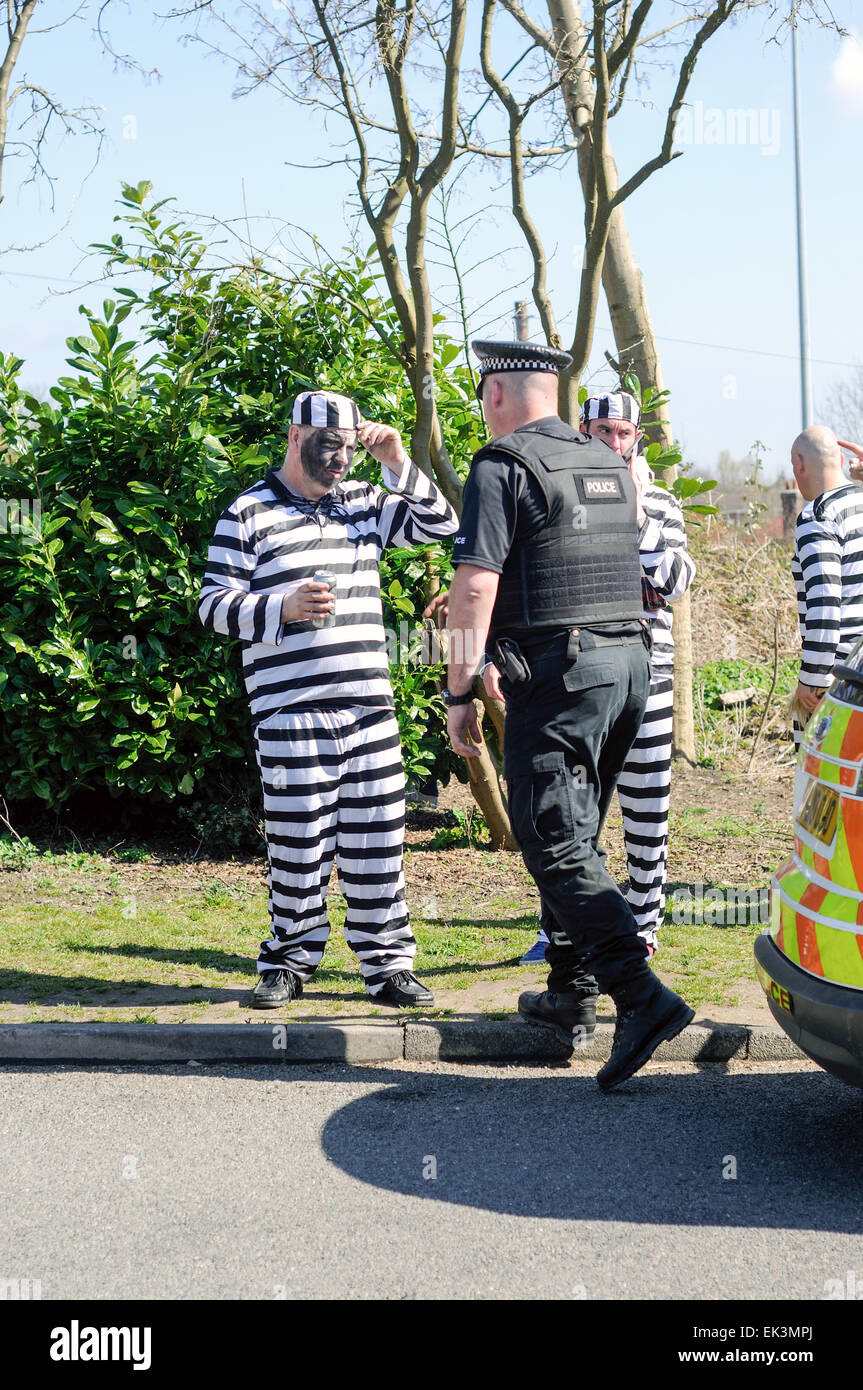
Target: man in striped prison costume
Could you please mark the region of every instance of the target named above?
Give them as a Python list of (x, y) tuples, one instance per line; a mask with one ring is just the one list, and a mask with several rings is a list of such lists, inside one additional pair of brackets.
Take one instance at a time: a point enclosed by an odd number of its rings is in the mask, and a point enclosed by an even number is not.
[[(356, 403), (342, 395), (320, 391), (300, 393), (294, 404), (284, 464), (239, 495), (221, 515), (209, 552), (198, 612), (205, 627), (240, 641), (263, 795), (269, 862), (270, 938), (261, 943), (253, 1005), (272, 1008), (298, 997), (320, 962), (330, 928), (326, 911), (326, 892), (334, 857), (346, 903), (345, 936), (358, 958), (367, 991), (375, 1000), (400, 1006), (434, 1002), (431, 993), (410, 973), (416, 949), (406, 909), (403, 872), (404, 778), (381, 606), (378, 562), (384, 548), (433, 543), (454, 534), (458, 518), (432, 481), (407, 458), (397, 429), (362, 420)], [(357, 443), (382, 465), (384, 488), (347, 478)], [(335, 591), (311, 577), (323, 569), (335, 575)]]
[[(858, 482), (850, 482), (843, 476), (841, 448), (833, 431), (823, 426), (811, 426), (801, 432), (792, 445), (792, 465), (797, 485), (806, 503), (797, 518), (794, 556), (792, 562), (802, 646), (801, 663), (795, 698), (801, 709), (812, 712), (829, 683), (834, 666), (844, 659), (863, 633), (863, 490)], [(802, 739), (802, 725), (794, 718), (794, 742), (798, 748)]]
[[(657, 946), (657, 933), (664, 919), (671, 767), (674, 648), (670, 603), (688, 590), (696, 570), (686, 548), (686, 535), (681, 506), (667, 490), (656, 486), (646, 460), (635, 451), (643, 432), (639, 429), (640, 411), (636, 399), (626, 391), (590, 397), (583, 403), (581, 430), (600, 439), (628, 461), (639, 495), (639, 538), (645, 618), (650, 621), (652, 638), (650, 690), (641, 725), (624, 763), (617, 786), (622, 813), (629, 879), (626, 897), (651, 954)], [(543, 961), (549, 940), (547, 912), (544, 908), (538, 939), (523, 959), (523, 964)]]

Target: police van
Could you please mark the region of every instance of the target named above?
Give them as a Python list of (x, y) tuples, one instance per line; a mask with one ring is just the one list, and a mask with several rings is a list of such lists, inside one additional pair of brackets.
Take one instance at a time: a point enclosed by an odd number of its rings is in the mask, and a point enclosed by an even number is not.
[(771, 879), (771, 927), (755, 940), (756, 969), (774, 1019), (805, 1054), (833, 1075), (863, 1089), (863, 639), (834, 671), (833, 683), (808, 721), (799, 753), (795, 797), (793, 854)]

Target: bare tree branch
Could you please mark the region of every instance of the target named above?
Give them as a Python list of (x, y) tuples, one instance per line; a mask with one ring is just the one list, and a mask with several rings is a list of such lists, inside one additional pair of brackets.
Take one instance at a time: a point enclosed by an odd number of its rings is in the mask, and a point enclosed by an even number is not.
[(735, 10), (741, 9), (746, 0), (717, 0), (717, 4), (697, 32), (682, 62), (674, 95), (668, 108), (662, 144), (659, 154), (645, 164), (623, 184), (619, 187), (613, 198), (613, 206), (619, 205), (654, 172), (680, 155), (681, 151), (672, 151), (675, 122), (683, 104), (684, 98), (701, 50), (710, 37), (722, 26)]
[[(6, 164), (11, 158), (28, 158), (29, 170), (23, 184), (45, 179), (49, 187), (53, 209), (55, 179), (46, 166), (44, 155), (49, 133), (58, 124), (66, 134), (85, 134), (95, 137), (97, 142), (95, 158), (87, 177), (99, 161), (105, 133), (99, 122), (100, 110), (94, 106), (69, 107), (39, 83), (26, 78), (12, 89), (12, 73), (20, 57), (24, 39), (56, 31), (85, 15), (88, 9), (88, 0), (80, 0), (64, 15), (40, 29), (30, 24), (40, 0), (6, 0), (6, 45), (0, 65), (0, 203), (3, 199)], [(30, 110), (17, 123), (14, 139), (10, 123), (13, 105), (29, 97)], [(107, 7), (103, 2), (98, 16)]]
[(363, 212), (373, 234), (404, 336), (404, 365), (408, 371), (416, 359), (416, 319), (408, 288), (403, 275), (394, 238), (396, 218), (408, 191), (408, 159), (403, 150), (399, 173), (391, 181), (379, 212), (373, 208), (368, 189), (369, 160), (363, 125), (354, 103), (354, 86), (340, 45), (325, 13), (326, 5), (319, 0), (314, 0), (315, 9), (337, 72), (347, 115), (352, 128), (359, 158), (357, 187)]
[(147, 83), (152, 77), (161, 78), (158, 68), (147, 69), (135, 58), (131, 55), (118, 53), (114, 48), (110, 36), (104, 26), (103, 19), (116, 0), (101, 0), (96, 19), (95, 30), (102, 44), (103, 50), (113, 59), (116, 70), (135, 71), (142, 75)]
[(3, 179), (8, 133), (9, 95), (12, 73), (17, 62), (27, 29), (38, 0), (24, 0), (23, 5), (13, 4), (13, 0), (7, 0), (7, 23), (8, 39), (6, 52), (0, 67), (0, 203), (3, 197)]
[(556, 55), (557, 50), (552, 32), (544, 29), (531, 17), (524, 10), (517, 0), (502, 0), (504, 7), (511, 14), (534, 41), (535, 45), (545, 48), (549, 53)]
[(526, 239), (533, 263), (532, 296), (538, 311), (547, 343), (558, 348), (562, 345), (547, 289), (547, 268), (544, 247), (536, 226), (528, 212), (525, 193), (521, 130), (526, 113), (495, 70), (491, 56), (491, 42), (496, 0), (484, 0), (480, 42), (482, 70), (487, 81), (508, 114), (510, 133), (510, 156), (512, 211)]
[(610, 47), (608, 54), (608, 70), (610, 78), (615, 75), (622, 63), (627, 60), (637, 44), (639, 35), (652, 6), (654, 0), (641, 0), (632, 19), (632, 24), (627, 26), (629, 11), (629, 2), (624, 6), (616, 36)]

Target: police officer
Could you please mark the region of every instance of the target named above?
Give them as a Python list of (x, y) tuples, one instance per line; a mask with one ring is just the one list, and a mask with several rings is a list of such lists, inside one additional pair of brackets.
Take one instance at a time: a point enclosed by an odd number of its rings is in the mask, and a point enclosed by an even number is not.
[(537, 344), (475, 341), (472, 345), (480, 361), (479, 398), (494, 441), (476, 453), (465, 488), (463, 512), (452, 558), (457, 570), (449, 594), (448, 732), (456, 753), (474, 757), (481, 738), (470, 688), (485, 646), (495, 655), (507, 704), (504, 768), (512, 827), (526, 863), (584, 975), (597, 983), (544, 997), (544, 1018), (571, 1039), (594, 1031), (596, 986), (616, 1001), (617, 1021), (611, 1058), (596, 1077), (602, 1090), (611, 1090), (644, 1065), (662, 1040), (676, 1036), (695, 1015), (684, 1001), (660, 983), (647, 964), (647, 948), (629, 906), (606, 869), (599, 834), (619, 772), (640, 725), (649, 689), (648, 635), (644, 626), (635, 491), (625, 460), (562, 421), (557, 412), (557, 373), (571, 364), (570, 354)]
[[(652, 955), (664, 917), (672, 754), (674, 644), (670, 603), (689, 589), (696, 567), (687, 552), (685, 523), (679, 502), (667, 489), (655, 485), (646, 457), (634, 451), (641, 447), (640, 406), (626, 391), (589, 396), (582, 405), (581, 431), (601, 440), (628, 462), (638, 500), (638, 540), (642, 574), (643, 615), (649, 625), (651, 637), (651, 685), (641, 727), (627, 755), (617, 784), (629, 878), (626, 896)], [(546, 960), (547, 931), (555, 928), (544, 913), (536, 944), (522, 959), (523, 964)], [(520, 1012), (538, 1022), (536, 1011), (546, 1007), (542, 997), (528, 992), (520, 997)], [(493, 696), (502, 694), (495, 688), (497, 669), (492, 662), (482, 673), (485, 687)], [(549, 978), (549, 990), (567, 989), (570, 983)]]

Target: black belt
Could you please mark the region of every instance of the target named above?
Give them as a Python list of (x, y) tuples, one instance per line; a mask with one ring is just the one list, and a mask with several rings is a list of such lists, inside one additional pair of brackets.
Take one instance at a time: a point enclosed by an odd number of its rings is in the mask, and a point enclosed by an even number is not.
[(598, 634), (594, 630), (590, 630), (590, 634), (597, 646), (620, 645), (628, 645), (643, 644), (644, 640), (643, 632), (633, 635), (614, 635)]

